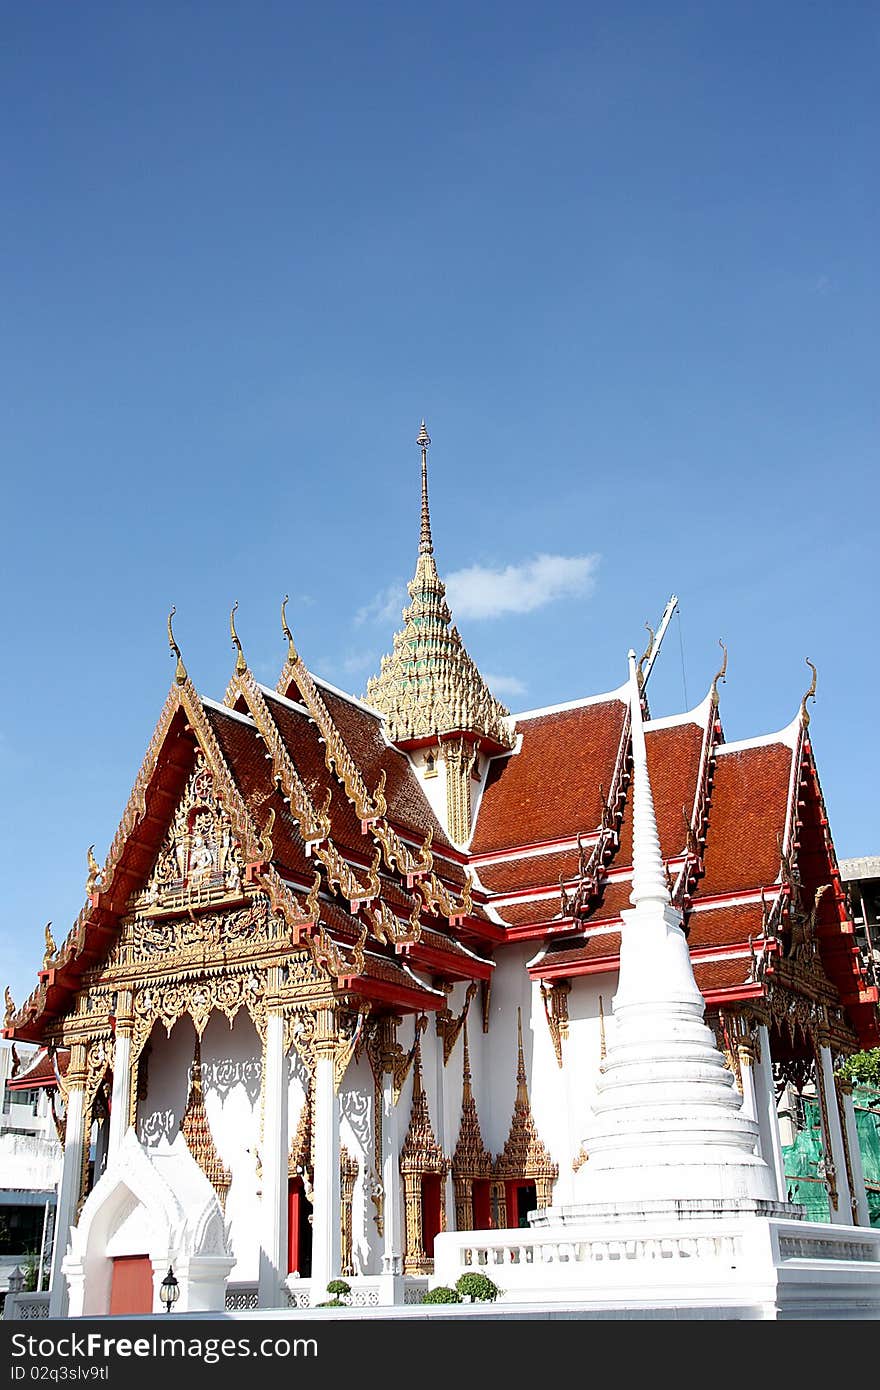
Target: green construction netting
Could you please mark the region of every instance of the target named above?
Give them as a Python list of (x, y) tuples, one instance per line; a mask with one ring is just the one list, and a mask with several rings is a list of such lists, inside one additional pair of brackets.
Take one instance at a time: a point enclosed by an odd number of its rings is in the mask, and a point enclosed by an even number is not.
[[(789, 1199), (805, 1206), (807, 1220), (828, 1222), (830, 1218), (828, 1199), (822, 1176), (824, 1152), (818, 1102), (809, 1098), (803, 1101), (804, 1125), (791, 1145), (782, 1147)], [(857, 1088), (852, 1093), (872, 1226), (880, 1226), (880, 1095), (872, 1090)]]

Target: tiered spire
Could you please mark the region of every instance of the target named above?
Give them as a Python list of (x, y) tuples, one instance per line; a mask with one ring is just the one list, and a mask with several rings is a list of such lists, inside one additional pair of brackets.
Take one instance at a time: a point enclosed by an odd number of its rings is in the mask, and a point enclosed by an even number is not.
[(468, 653), (455, 626), (435, 564), (429, 514), (427, 456), (430, 439), (423, 420), (417, 440), (421, 453), (421, 515), (419, 551), (415, 574), (408, 586), (411, 605), (403, 610), (403, 628), (395, 634), (392, 653), (382, 658), (380, 674), (367, 682), (366, 699), (386, 716), (388, 735), (396, 743), (455, 733), (469, 733), (507, 749), (513, 747), (514, 735), (507, 722), (509, 711), (494, 698)]
[(225, 1208), (226, 1195), (231, 1184), (231, 1172), (223, 1163), (216, 1149), (204, 1103), (200, 1047), (200, 1037), (196, 1034), (190, 1091), (180, 1128), (191, 1154), (214, 1187), (221, 1204)]

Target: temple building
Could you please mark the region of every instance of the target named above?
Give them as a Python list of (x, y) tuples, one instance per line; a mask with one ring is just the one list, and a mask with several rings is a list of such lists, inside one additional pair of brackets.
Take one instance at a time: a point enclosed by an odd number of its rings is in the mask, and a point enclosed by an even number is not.
[[(161, 1310), (159, 1287), (171, 1265), (181, 1287), (181, 1310), (314, 1307), (340, 1275), (363, 1304), (419, 1303), (434, 1271), (434, 1239), (444, 1232), (524, 1228), (544, 1210), (577, 1205), (590, 1163), (587, 1132), (618, 984), (622, 923), (633, 894), (633, 684), (514, 716), (492, 695), (454, 624), (434, 555), (428, 499), (428, 433), (422, 423), (419, 550), (401, 627), (362, 699), (341, 692), (307, 668), (281, 609), (286, 655), (275, 687), (262, 684), (250, 669), (232, 611), (233, 674), (221, 701), (198, 694), (167, 620), (175, 676), (103, 866), (90, 853), (85, 905), (62, 944), (48, 940), (34, 993), (18, 1007), (7, 992), (4, 1036), (65, 1055), (65, 1069), (47, 1070), (62, 1097), (64, 1153), (49, 1311), (52, 1317)], [(877, 975), (857, 939), (824, 805), (809, 729), (816, 678), (782, 730), (728, 743), (719, 706), (727, 656), (695, 709), (652, 720), (647, 696), (656, 637), (637, 666), (637, 732), (647, 759), (667, 899), (681, 918), (696, 987), (770, 1177), (762, 1201), (787, 1203), (777, 1101), (791, 1087), (817, 1096), (831, 1223), (845, 1227), (870, 1225), (851, 1094), (836, 1070), (845, 1056), (880, 1044)]]

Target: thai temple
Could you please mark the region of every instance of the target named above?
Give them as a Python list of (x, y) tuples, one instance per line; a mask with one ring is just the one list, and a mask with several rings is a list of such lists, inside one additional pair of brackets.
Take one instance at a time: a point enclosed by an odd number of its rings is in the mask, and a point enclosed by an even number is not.
[[(428, 433), (422, 422), (419, 550), (400, 629), (361, 699), (338, 690), (307, 668), (281, 607), (281, 669), (274, 687), (256, 679), (231, 612), (232, 676), (219, 701), (196, 691), (168, 619), (174, 678), (103, 866), (89, 849), (85, 905), (60, 947), (48, 932), (34, 993), (19, 1007), (6, 992), (5, 1038), (41, 1045), (42, 1072), (64, 1148), (48, 1316), (69, 1317), (161, 1311), (160, 1286), (171, 1266), (180, 1288), (178, 1311), (312, 1310), (341, 1276), (359, 1307), (406, 1307), (468, 1268), (489, 1273), (512, 1302), (552, 1296), (602, 1309), (666, 1302), (764, 1317), (834, 1306), (837, 1316), (880, 1316), (880, 1230), (871, 1226), (851, 1091), (838, 1071), (847, 1056), (880, 1045), (877, 978), (857, 942), (812, 750), (809, 707), (816, 676), (784, 729), (728, 743), (720, 711), (727, 656), (694, 709), (652, 720), (647, 693), (658, 636), (639, 661), (622, 651), (620, 688), (516, 715), (494, 698), (454, 623), (435, 558), (428, 499)], [(787, 1188), (778, 1111), (790, 1087), (816, 1097), (830, 1223), (809, 1222)]]

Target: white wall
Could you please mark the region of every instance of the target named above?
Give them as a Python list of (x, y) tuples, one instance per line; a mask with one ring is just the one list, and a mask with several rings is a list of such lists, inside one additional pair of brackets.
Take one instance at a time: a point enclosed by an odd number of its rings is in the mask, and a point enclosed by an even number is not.
[[(224, 1164), (232, 1171), (225, 1211), (231, 1248), (237, 1260), (230, 1277), (233, 1281), (254, 1281), (258, 1278), (260, 1221), (257, 1149), (259, 1142), (262, 1046), (247, 1012), (240, 1010), (231, 1029), (225, 1015), (213, 1013), (202, 1037), (201, 1052), (205, 1106), (215, 1146)], [(187, 1017), (178, 1022), (168, 1039), (163, 1026), (155, 1026), (151, 1035), (152, 1050), (148, 1065), (148, 1096), (138, 1107), (138, 1138), (147, 1146), (155, 1146), (163, 1138), (171, 1141), (178, 1131), (188, 1095), (196, 1032)]]

